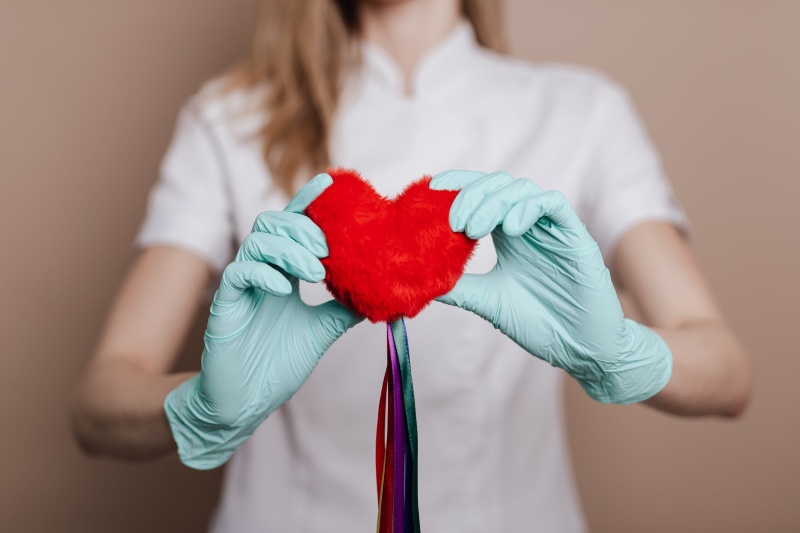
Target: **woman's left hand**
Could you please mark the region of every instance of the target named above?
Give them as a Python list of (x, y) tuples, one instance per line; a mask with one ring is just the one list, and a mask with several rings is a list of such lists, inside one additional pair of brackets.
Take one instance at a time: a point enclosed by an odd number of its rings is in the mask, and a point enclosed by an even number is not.
[(469, 238), (479, 239), (491, 233), (497, 254), (497, 265), (487, 274), (465, 274), (453, 290), (437, 300), (469, 310), (484, 318), (530, 353), (572, 374), (592, 398), (604, 403), (631, 403), (645, 400), (659, 392), (669, 381), (672, 370), (671, 350), (660, 336), (648, 328), (624, 317), (616, 292), (598, 246), (560, 191), (543, 191), (529, 179), (516, 179), (503, 172), (489, 174), (467, 171), (447, 171), (434, 177), (430, 185), (432, 189), (460, 190), (450, 210), (450, 224), (454, 232), (465, 232)]

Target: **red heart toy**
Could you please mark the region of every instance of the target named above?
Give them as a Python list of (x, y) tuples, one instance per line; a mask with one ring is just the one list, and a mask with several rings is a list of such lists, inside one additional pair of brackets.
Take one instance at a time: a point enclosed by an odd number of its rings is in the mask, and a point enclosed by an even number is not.
[(356, 171), (331, 168), (328, 172), (334, 182), (308, 206), (306, 213), (325, 233), (330, 255), (320, 261), (326, 269), (325, 285), (336, 299), (372, 322), (394, 321), (402, 317), (414, 317), (435, 298), (451, 290), (461, 276), (477, 242), (451, 230), (448, 220), (450, 207), (459, 191), (429, 189), (430, 176), (426, 176), (412, 183), (393, 200), (378, 194), (367, 180), (363, 179)]

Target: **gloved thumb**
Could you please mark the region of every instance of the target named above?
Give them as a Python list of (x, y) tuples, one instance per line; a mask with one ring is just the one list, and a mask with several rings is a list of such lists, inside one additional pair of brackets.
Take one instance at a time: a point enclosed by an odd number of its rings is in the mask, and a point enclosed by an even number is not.
[(488, 307), (494, 300), (489, 293), (489, 288), (491, 284), (487, 283), (486, 274), (464, 274), (451, 291), (435, 299), (446, 304), (456, 306), (473, 312), (483, 317)]
[(312, 307), (312, 311), (316, 316), (312, 332), (323, 344), (327, 348), (336, 340), (349, 329), (364, 320), (365, 318), (354, 313), (335, 300), (331, 300), (325, 303)]

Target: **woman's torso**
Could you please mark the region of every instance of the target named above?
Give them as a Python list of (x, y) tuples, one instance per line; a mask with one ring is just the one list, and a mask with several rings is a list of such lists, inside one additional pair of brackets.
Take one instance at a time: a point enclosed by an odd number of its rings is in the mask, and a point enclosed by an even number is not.
[[(575, 532), (586, 529), (572, 479), (562, 419), (561, 373), (516, 346), (488, 323), (465, 311), (434, 302), (408, 325), (419, 426), (420, 511), (424, 530), (440, 533), (548, 531)], [(396, 68), (381, 51), (365, 45), (363, 67), (343, 99), (331, 143), (332, 165), (358, 169), (383, 194), (394, 195), (413, 179), (451, 168), (509, 172), (514, 176), (531, 178), (544, 189), (561, 189), (581, 214), (592, 156), (590, 134), (585, 128), (604, 82), (590, 73), (563, 67), (539, 69), (479, 48), (465, 22), (420, 62), (410, 97), (401, 96)], [(333, 344), (303, 388), (260, 427), (230, 461), (212, 531), (241, 533), (272, 531), (349, 533), (374, 529), (377, 512), (374, 464), (375, 428), (379, 393), (385, 367), (385, 328), (362, 322)], [(219, 126), (217, 138), (226, 163), (236, 242), (243, 241), (259, 211), (283, 209), (287, 199), (268, 179), (258, 140), (242, 132), (254, 130), (252, 121), (236, 127)], [(490, 238), (482, 240), (466, 271), (486, 272), (494, 265), (495, 255)], [(322, 285), (303, 284), (301, 291), (306, 302), (317, 303), (330, 298)]]

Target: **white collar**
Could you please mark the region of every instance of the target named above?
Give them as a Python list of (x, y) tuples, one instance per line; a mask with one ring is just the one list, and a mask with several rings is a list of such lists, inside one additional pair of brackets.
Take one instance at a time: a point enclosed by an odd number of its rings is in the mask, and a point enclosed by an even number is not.
[[(454, 28), (437, 43), (420, 57), (410, 73), (410, 98), (431, 94), (460, 81), (470, 71), (468, 64), (480, 47), (471, 24), (467, 19), (461, 19)], [(372, 43), (361, 41), (361, 48), (364, 73), (369, 77), (375, 79), (378, 83), (399, 96), (405, 97), (402, 85), (402, 72), (396, 61), (383, 49)]]

